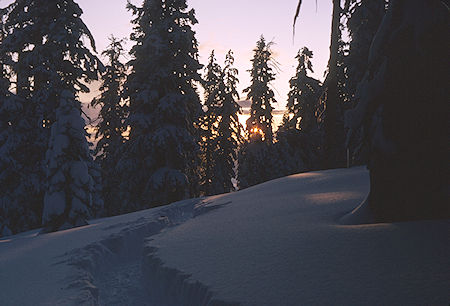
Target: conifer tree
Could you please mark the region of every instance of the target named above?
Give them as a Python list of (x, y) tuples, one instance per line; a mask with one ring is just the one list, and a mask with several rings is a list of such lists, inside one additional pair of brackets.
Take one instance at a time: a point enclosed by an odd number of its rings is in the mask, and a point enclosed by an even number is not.
[[(81, 169), (80, 163), (84, 163), (87, 170), (92, 160), (88, 151), (86, 155), (87, 144), (81, 112), (80, 102), (76, 100), (78, 92), (89, 92), (85, 83), (97, 77), (99, 61), (82, 42), (87, 37), (95, 51), (94, 39), (80, 17), (83, 11), (73, 0), (56, 0), (42, 5), (41, 1), (25, 0), (12, 3), (4, 17), (4, 25), (6, 36), (2, 47), (4, 52), (9, 55), (9, 66), (15, 75), (17, 95), (25, 100), (25, 114), (36, 114), (35, 118), (27, 117), (39, 134), (30, 141), (30, 147), (38, 161), (32, 165), (40, 164), (41, 173), (39, 182), (46, 182), (44, 204), (42, 215), (45, 231), (57, 230), (62, 227), (78, 225), (85, 223), (86, 212), (92, 207), (91, 194), (77, 194), (77, 201), (73, 196), (73, 192), (78, 189), (70, 185), (79, 183), (74, 175), (85, 175), (72, 169)], [(67, 182), (66, 186), (62, 186), (60, 182)], [(58, 166), (65, 168), (57, 171)], [(74, 211), (82, 213), (74, 215)]]
[(271, 49), (271, 43), (266, 43), (265, 38), (261, 36), (254, 51), (254, 56), (252, 60), (252, 69), (249, 71), (251, 75), (251, 85), (243, 91), (247, 93), (247, 99), (251, 100), (250, 116), (246, 123), (247, 136), (247, 140), (240, 145), (238, 156), (238, 175), (237, 179), (239, 188), (242, 189), (268, 180), (274, 177), (274, 172), (270, 165), (272, 165), (273, 154), (272, 109), (273, 111), (272, 103), (276, 102), (273, 91), (269, 86), (270, 82), (275, 79), (275, 74), (272, 69), (273, 60)]
[(254, 56), (252, 60), (252, 69), (249, 71), (251, 75), (251, 85), (243, 91), (247, 93), (247, 99), (251, 100), (250, 116), (246, 123), (246, 127), (248, 139), (240, 147), (238, 157), (238, 185), (240, 189), (248, 187), (271, 179), (279, 176), (279, 169), (273, 168), (275, 156), (275, 148), (273, 145), (273, 138), (272, 123), (273, 119), (272, 112), (273, 108), (272, 103), (276, 103), (273, 91), (268, 84), (275, 79), (275, 74), (272, 68), (275, 63), (272, 56), (271, 47), (272, 43), (267, 43), (262, 35), (254, 51)]
[(297, 129), (306, 133), (317, 128), (317, 122), (316, 113), (318, 106), (318, 99), (320, 95), (321, 85), (319, 81), (308, 76), (308, 71), (313, 72), (312, 64), (311, 60), (314, 54), (306, 47), (301, 49), (296, 57), (298, 64), (296, 71), (296, 75), (289, 80), (290, 90), (288, 94), (287, 112), (283, 117), (282, 127), (285, 129)]
[(308, 76), (308, 71), (313, 72), (312, 61), (313, 53), (307, 47), (301, 49), (296, 57), (298, 64), (296, 71), (296, 75), (289, 80), (290, 90), (288, 94), (288, 100), (286, 113), (284, 114), (282, 124), (277, 133), (278, 146), (288, 146), (283, 151), (291, 151), (301, 163), (292, 163), (300, 166), (289, 170), (290, 173), (295, 173), (304, 170), (304, 166), (310, 170), (316, 170), (320, 168), (321, 146), (322, 135), (318, 125), (317, 113), (319, 106), (319, 99), (321, 92), (321, 85), (319, 81)]
[(17, 35), (17, 32), (26, 34), (29, 29), (24, 26), (25, 22), (17, 24), (18, 20), (25, 19), (18, 12), (17, 7), (24, 3), (16, 2), (1, 10), (1, 28), (0, 59), (2, 72), (1, 99), (1, 140), (0, 193), (5, 218), (9, 224), (11, 233), (15, 233), (37, 227), (41, 224), (42, 203), (44, 190), (45, 175), (43, 169), (43, 158), (46, 148), (46, 143), (42, 141), (39, 129), (39, 121), (38, 108), (29, 100), (31, 88), (28, 83), (28, 74), (30, 70), (29, 59), (30, 48), (26, 41), (27, 35)]
[(94, 155), (101, 168), (103, 186), (102, 187), (103, 199), (106, 204), (104, 212), (108, 215), (112, 215), (120, 212), (120, 204), (118, 200), (119, 177), (115, 171), (115, 166), (120, 158), (120, 153), (123, 148), (124, 142), (124, 134), (126, 131), (126, 126), (124, 122), (127, 115), (127, 111), (125, 103), (122, 97), (122, 87), (126, 78), (126, 70), (125, 65), (119, 60), (123, 54), (123, 41), (111, 35), (109, 47), (101, 54), (107, 58), (108, 62), (102, 75), (102, 84), (100, 88), (101, 93), (99, 97), (93, 99), (91, 103), (93, 107), (100, 107), (99, 118), (99, 122), (96, 127), (95, 137), (98, 141), (94, 151)]
[(209, 62), (206, 68), (206, 74), (204, 82), (205, 94), (205, 106), (206, 108), (202, 126), (202, 144), (204, 177), (203, 184), (204, 193), (209, 195), (229, 192), (235, 189), (232, 181), (235, 177), (235, 162), (237, 158), (237, 153), (238, 147), (242, 139), (241, 131), (242, 127), (238, 119), (238, 113), (240, 113), (240, 107), (236, 101), (239, 97), (236, 87), (238, 81), (237, 77), (238, 71), (233, 67), (234, 61), (232, 50), (227, 53), (225, 60), (225, 67), (222, 69), (216, 62), (213, 51), (211, 54)]
[[(81, 116), (81, 109), (80, 102), (76, 100), (78, 92), (86, 92), (90, 91), (84, 83), (97, 78), (98, 69), (100, 62), (89, 50), (84, 44), (82, 40), (87, 37), (91, 42), (91, 46), (95, 49), (93, 37), (81, 19), (82, 10), (75, 2), (60, 0), (49, 6), (49, 10), (52, 14), (46, 16), (55, 24), (46, 34), (47, 42), (41, 46), (41, 51), (53, 54), (51, 60), (46, 58), (48, 62), (50, 78), (47, 84), (47, 89), (56, 92), (58, 106), (55, 113), (55, 121), (51, 127), (51, 134), (46, 157), (48, 186), (44, 201), (43, 221), (46, 231), (85, 224), (93, 207), (92, 194), (94, 190), (92, 177), (89, 168), (92, 161), (89, 151), (84, 128), (85, 124)], [(64, 181), (64, 187), (60, 183)]]
[(215, 194), (225, 193), (235, 190), (232, 181), (236, 176), (235, 167), (239, 145), (242, 141), (242, 137), (241, 133), (242, 127), (239, 121), (238, 115), (240, 112), (240, 107), (236, 101), (240, 98), (236, 88), (238, 81), (237, 76), (239, 71), (233, 67), (234, 59), (231, 49), (226, 55), (225, 66), (221, 75), (221, 80), (219, 88), (220, 98), (220, 102), (217, 108), (217, 112), (218, 118), (216, 140), (217, 146), (217, 150), (214, 155), (215, 159), (213, 183)]
[[(345, 163), (345, 139), (344, 124), (343, 101), (343, 88), (345, 81), (344, 67), (343, 65), (344, 53), (341, 28), (342, 24), (341, 21), (342, 13), (341, 0), (332, 0), (332, 4), (333, 10), (332, 14), (330, 54), (327, 74), (322, 87), (323, 91), (320, 99), (321, 105), (321, 110), (319, 113), (319, 119), (320, 127), (323, 132), (323, 143), (324, 157), (322, 163), (323, 168), (334, 168), (343, 166)], [(295, 21), (298, 17), (302, 1), (300, 0), (296, 12), (294, 19), (294, 27)]]
[(205, 77), (203, 82), (204, 92), (204, 113), (201, 119), (201, 157), (202, 163), (201, 167), (202, 171), (201, 189), (204, 194), (209, 195), (214, 194), (213, 183), (215, 175), (214, 171), (216, 158), (215, 153), (217, 150), (217, 143), (216, 139), (217, 135), (218, 108), (220, 103), (221, 95), (220, 89), (223, 89), (222, 69), (216, 61), (215, 55), (213, 50), (210, 55), (208, 64), (205, 68)]
[(48, 188), (44, 200), (43, 223), (45, 226), (45, 231), (54, 231), (87, 224), (86, 220), (91, 216), (92, 196), (94, 188), (93, 184), (94, 182), (89, 172), (89, 166), (91, 157), (86, 139), (86, 133), (84, 129), (85, 124), (80, 115), (79, 106), (79, 102), (76, 101), (74, 93), (64, 89), (60, 97), (59, 105), (56, 111), (56, 122), (52, 125), (49, 146), (46, 156), (47, 160), (48, 182)]
[(271, 66), (273, 66), (274, 62), (272, 55), (271, 47), (272, 43), (267, 43), (262, 35), (254, 51), (254, 56), (252, 60), (252, 69), (249, 71), (251, 75), (251, 85), (243, 91), (247, 93), (247, 99), (251, 100), (250, 118), (247, 121), (247, 130), (250, 134), (253, 129), (261, 129), (264, 141), (271, 143), (273, 142), (273, 138), (272, 123), (273, 119), (272, 112), (273, 108), (272, 104), (276, 102), (273, 90), (269, 87), (269, 83), (275, 79), (275, 74)]
[(140, 8), (129, 3), (128, 7), (136, 17), (133, 21), (135, 27), (131, 39), (136, 42), (131, 51), (133, 58), (129, 63), (131, 70), (125, 85), (125, 96), (130, 102), (128, 124), (131, 128), (124, 155), (118, 167), (120, 172), (124, 173), (122, 180), (123, 199), (129, 210), (165, 204), (198, 194), (199, 168), (199, 137), (198, 126), (201, 113), (201, 104), (193, 81), (200, 81), (197, 42), (190, 25), (197, 23), (193, 10), (187, 10), (186, 0), (146, 0)]

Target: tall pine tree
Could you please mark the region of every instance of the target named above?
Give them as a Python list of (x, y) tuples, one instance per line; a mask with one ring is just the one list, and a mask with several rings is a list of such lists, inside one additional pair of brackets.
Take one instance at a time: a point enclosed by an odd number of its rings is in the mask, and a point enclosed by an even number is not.
[(215, 193), (213, 185), (213, 181), (215, 176), (214, 170), (215, 159), (216, 161), (215, 153), (217, 150), (217, 140), (216, 142), (217, 133), (218, 109), (221, 102), (221, 94), (220, 90), (223, 90), (222, 69), (215, 59), (214, 49), (210, 54), (208, 63), (205, 68), (205, 76), (203, 81), (204, 95), (204, 113), (201, 119), (201, 159), (202, 163), (201, 166), (202, 172), (201, 189), (203, 194), (210, 195)]
[(44, 157), (47, 143), (42, 135), (42, 123), (37, 103), (29, 98), (32, 87), (29, 80), (31, 68), (31, 53), (34, 45), (27, 41), (30, 37), (30, 23), (26, 21), (28, 17), (23, 13), (25, 1), (17, 1), (2, 10), (1, 27), (1, 38), (0, 51), (2, 70), (2, 78), (3, 82), (1, 92), (2, 102), (1, 109), (2, 132), (3, 136), (1, 157), (3, 162), (0, 168), (1, 191), (0, 196), (2, 202), (5, 217), (8, 221), (10, 230), (15, 233), (40, 226), (45, 185)]
[(312, 64), (311, 60), (314, 54), (307, 48), (305, 47), (301, 49), (296, 57), (298, 64), (295, 76), (291, 78), (289, 82), (290, 88), (288, 95), (287, 109), (286, 113), (283, 117), (282, 127), (285, 129), (290, 129), (294, 128), (302, 131), (306, 133), (317, 128), (317, 122), (316, 113), (318, 106), (318, 101), (321, 91), (321, 86), (320, 81), (308, 76), (308, 71), (313, 72)]
[(275, 108), (271, 105), (276, 102), (273, 91), (270, 87), (270, 82), (275, 79), (275, 74), (272, 68), (274, 61), (272, 54), (271, 47), (272, 43), (266, 43), (265, 38), (261, 36), (254, 51), (254, 55), (252, 61), (252, 69), (249, 71), (251, 75), (251, 85), (243, 91), (247, 93), (247, 99), (251, 100), (250, 117), (247, 121), (247, 125), (246, 128), (249, 133), (254, 133), (255, 129), (261, 130), (264, 140), (270, 143), (273, 141), (273, 135), (272, 124), (273, 120), (272, 111)]
[(135, 31), (130, 38), (137, 43), (130, 52), (134, 58), (129, 62), (131, 70), (125, 85), (125, 98), (129, 99), (130, 107), (129, 117), (127, 122), (131, 129), (125, 153), (117, 168), (124, 174), (122, 180), (123, 200), (129, 210), (165, 204), (199, 194), (198, 193), (199, 169), (198, 126), (201, 113), (201, 104), (193, 81), (200, 81), (197, 42), (190, 25), (197, 23), (193, 10), (187, 10), (186, 0), (146, 0), (140, 8), (129, 3), (128, 7), (136, 17), (133, 21)]
[(239, 146), (242, 141), (242, 127), (239, 121), (238, 114), (241, 112), (240, 107), (237, 103), (237, 99), (239, 99), (239, 95), (236, 88), (238, 81), (237, 77), (238, 73), (237, 69), (233, 67), (234, 59), (231, 49), (227, 54), (225, 60), (225, 66), (221, 74), (221, 78), (220, 82), (219, 91), (220, 102), (217, 108), (218, 119), (216, 136), (217, 150), (214, 155), (215, 159), (213, 182), (214, 190), (216, 194), (229, 192), (234, 190), (233, 180), (236, 176), (235, 169), (235, 163), (237, 159), (237, 154)]
[[(33, 165), (40, 165), (40, 182), (47, 182), (45, 188), (44, 206), (42, 214), (45, 230), (49, 231), (85, 223), (86, 212), (92, 207), (90, 191), (85, 195), (77, 193), (81, 173), (74, 169), (81, 169), (79, 163), (84, 163), (87, 169), (92, 162), (87, 146), (80, 104), (76, 98), (78, 93), (89, 91), (85, 83), (97, 77), (98, 60), (83, 43), (84, 37), (91, 41), (91, 46), (95, 49), (93, 38), (86, 26), (81, 19), (82, 9), (72, 0), (56, 0), (43, 6), (41, 1), (31, 0), (24, 0), (13, 3), (8, 9), (4, 21), (6, 36), (2, 47), (4, 52), (9, 55), (9, 65), (15, 76), (17, 97), (25, 99), (25, 114), (34, 114), (35, 117), (27, 116), (37, 134), (30, 142), (30, 148), (37, 160)], [(42, 201), (43, 192), (38, 195)]]
[(319, 130), (317, 112), (319, 108), (319, 99), (321, 92), (321, 83), (317, 80), (308, 76), (308, 71), (313, 72), (312, 61), (313, 53), (307, 47), (301, 49), (296, 57), (298, 64), (296, 71), (296, 75), (289, 80), (290, 90), (288, 94), (288, 100), (286, 113), (284, 114), (282, 124), (277, 133), (277, 139), (280, 145), (287, 145), (292, 151), (296, 158), (302, 160), (301, 168), (293, 169), (292, 173), (300, 171), (303, 166), (310, 170), (315, 170), (320, 169), (321, 163), (322, 132)]
[(112, 215), (120, 212), (120, 206), (118, 195), (118, 190), (120, 183), (118, 174), (115, 171), (115, 166), (119, 160), (124, 143), (124, 134), (127, 128), (124, 122), (127, 116), (127, 109), (125, 101), (122, 98), (122, 89), (126, 76), (126, 66), (119, 60), (124, 52), (123, 45), (123, 41), (111, 36), (108, 48), (101, 54), (107, 58), (108, 62), (102, 75), (102, 84), (100, 88), (101, 94), (90, 103), (94, 107), (100, 107), (99, 117), (99, 121), (96, 127), (96, 132), (95, 137), (98, 141), (95, 147), (94, 153), (96, 160), (100, 165), (102, 175), (103, 189), (103, 198), (106, 205), (104, 208), (107, 215)]
[(272, 54), (271, 47), (272, 43), (267, 43), (262, 35), (254, 52), (254, 56), (252, 60), (252, 69), (248, 71), (251, 73), (251, 85), (243, 91), (247, 93), (247, 99), (251, 100), (250, 116), (246, 123), (248, 140), (240, 146), (238, 158), (238, 186), (242, 189), (280, 176), (280, 171), (274, 167), (276, 163), (274, 161), (276, 157), (273, 139), (272, 123), (273, 119), (272, 112), (273, 108), (272, 104), (276, 102), (273, 91), (270, 87), (269, 83), (275, 79), (275, 74), (272, 68), (275, 63)]
[(94, 181), (89, 172), (91, 157), (86, 138), (85, 123), (80, 114), (79, 103), (76, 99), (74, 93), (69, 90), (65, 90), (61, 93), (58, 107), (56, 111), (56, 122), (52, 124), (49, 146), (46, 156), (47, 166), (48, 188), (44, 199), (43, 222), (45, 231), (54, 231), (87, 224), (87, 220), (91, 215), (93, 204), (92, 198), (94, 190)]
[(44, 200), (43, 223), (47, 231), (85, 224), (93, 209), (97, 209), (92, 200), (94, 189), (92, 176), (89, 169), (92, 162), (86, 138), (85, 125), (84, 121), (81, 117), (81, 106), (77, 98), (78, 92), (86, 92), (90, 91), (84, 83), (97, 78), (98, 70), (100, 63), (97, 57), (93, 55), (83, 42), (86, 37), (91, 43), (91, 47), (95, 50), (93, 37), (81, 19), (82, 10), (74, 1), (60, 0), (46, 6), (48, 10), (44, 20), (53, 26), (49, 27), (42, 44), (39, 49), (44, 54), (52, 54), (51, 59), (46, 58), (49, 68), (50, 77), (45, 87), (56, 93), (57, 101), (56, 100), (55, 122), (51, 124), (51, 134), (48, 149), (46, 155), (48, 187)]

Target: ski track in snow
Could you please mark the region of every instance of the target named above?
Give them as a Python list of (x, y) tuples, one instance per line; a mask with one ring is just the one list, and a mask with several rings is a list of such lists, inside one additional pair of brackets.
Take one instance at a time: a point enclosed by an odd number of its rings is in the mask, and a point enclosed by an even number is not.
[(99, 290), (99, 305), (104, 306), (136, 305), (137, 306), (152, 306), (148, 303), (149, 298), (144, 286), (143, 285), (142, 264), (140, 260), (134, 260), (129, 262), (125, 262), (119, 265), (114, 267), (99, 277), (98, 278), (96, 283)]
[[(212, 210), (220, 208), (229, 203), (223, 203), (209, 208), (208, 202), (196, 199), (178, 202), (166, 207), (159, 208), (152, 218), (140, 218), (134, 221), (103, 226), (102, 230), (108, 231), (122, 229), (117, 233), (110, 234), (105, 238), (78, 249), (73, 250), (65, 254), (59, 264), (71, 266), (73, 270), (66, 279), (68, 285), (64, 288), (68, 291), (74, 290), (73, 294), (65, 294), (70, 297), (58, 301), (60, 304), (79, 305), (124, 305), (143, 306), (160, 305), (165, 302), (152, 296), (153, 290), (148, 289), (155, 286), (149, 283), (148, 273), (150, 273), (148, 267), (163, 266), (162, 262), (149, 256), (149, 249), (144, 247), (154, 235)], [(178, 271), (168, 271), (164, 270), (165, 278), (170, 282), (177, 281), (170, 276), (179, 275)], [(194, 288), (198, 291), (199, 285), (195, 284)], [(206, 288), (201, 286), (203, 291), (207, 292)], [(161, 288), (162, 292), (166, 292), (166, 288)], [(196, 291), (195, 296), (200, 295)], [(170, 284), (165, 283), (170, 288)]]
[(143, 270), (144, 246), (148, 238), (160, 232), (164, 229), (173, 227), (209, 210), (204, 208), (205, 204), (201, 199), (189, 199), (166, 206), (108, 218), (92, 220), (90, 225), (42, 235), (36, 230), (0, 239), (0, 306), (37, 305), (152, 305), (149, 301)]

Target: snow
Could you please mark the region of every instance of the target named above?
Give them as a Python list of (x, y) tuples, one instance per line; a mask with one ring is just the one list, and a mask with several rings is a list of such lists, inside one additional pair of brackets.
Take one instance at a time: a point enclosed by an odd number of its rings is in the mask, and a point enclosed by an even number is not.
[[(39, 235), (39, 230), (32, 231), (9, 237), (0, 240), (0, 301), (2, 306), (15, 305), (64, 305), (97, 304), (105, 294), (107, 301), (111, 300), (110, 295), (114, 288), (101, 292), (97, 288), (104, 288), (104, 276), (131, 263), (139, 263), (138, 259), (141, 255), (143, 238), (154, 234), (164, 227), (191, 217), (195, 201), (189, 200), (173, 204), (169, 207), (158, 208), (114, 217), (95, 220), (89, 225), (52, 233)], [(107, 305), (120, 305), (116, 304), (107, 303)], [(132, 274), (128, 279), (134, 279)]]
[(366, 197), (368, 190), (368, 171), (362, 167), (306, 173), (275, 180), (237, 192), (200, 199), (185, 200), (167, 206), (114, 217), (94, 220), (90, 225), (38, 236), (38, 230), (9, 237), (0, 241), (0, 300), (2, 305), (223, 305), (446, 305), (450, 299), (450, 246), (448, 239), (450, 232), (450, 220), (444, 220), (375, 224), (368, 223), (368, 215), (360, 216), (350, 213)]

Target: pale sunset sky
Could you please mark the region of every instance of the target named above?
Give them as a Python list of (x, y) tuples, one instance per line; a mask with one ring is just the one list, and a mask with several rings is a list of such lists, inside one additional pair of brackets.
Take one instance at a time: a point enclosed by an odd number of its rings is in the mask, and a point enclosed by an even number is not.
[[(314, 53), (313, 63), (315, 72), (313, 76), (322, 80), (329, 56), (330, 31), (332, 10), (330, 1), (318, 1), (317, 12), (315, 0), (304, 0), (299, 19), (296, 25), (295, 39), (293, 42), (292, 26), (297, 0), (188, 0), (188, 6), (195, 9), (198, 22), (194, 27), (199, 44), (200, 62), (206, 64), (210, 51), (214, 48), (219, 64), (223, 63), (225, 53), (230, 49), (234, 51), (236, 67), (239, 71), (239, 92), (249, 86), (250, 78), (247, 70), (251, 68), (252, 51), (261, 34), (269, 41), (274, 40), (273, 51), (280, 69), (273, 84), (278, 104), (273, 106), (278, 109), (283, 109), (286, 103), (289, 86), (288, 82), (295, 72), (296, 63), (295, 56), (301, 47), (306, 46)], [(131, 12), (126, 10), (126, 0), (76, 0), (85, 13), (81, 16), (95, 38), (98, 54), (108, 45), (108, 37), (112, 34), (120, 38), (124, 37), (128, 38), (133, 29), (130, 21), (132, 17)], [(94, 89), (91, 94), (82, 98), (85, 102), (93, 95), (98, 94), (98, 90)], [(0, 0), (0, 6), (4, 7), (14, 1), (8, 0)], [(127, 40), (126, 49), (130, 49), (134, 42)], [(131, 0), (133, 4), (141, 5), (142, 0)], [(245, 99), (245, 95), (241, 94), (241, 99)]]

